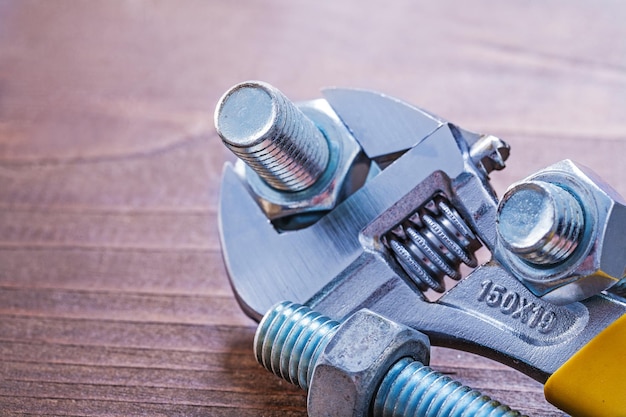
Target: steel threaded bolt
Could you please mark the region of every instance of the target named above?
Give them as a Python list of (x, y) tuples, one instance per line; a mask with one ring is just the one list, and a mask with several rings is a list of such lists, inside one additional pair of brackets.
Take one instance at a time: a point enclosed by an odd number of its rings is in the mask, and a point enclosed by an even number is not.
[[(523, 417), (520, 413), (465, 386), (411, 358), (404, 358), (395, 363), (386, 373), (380, 386), (372, 399), (372, 417)], [(318, 358), (332, 339), (340, 323), (313, 311), (308, 307), (289, 302), (283, 302), (273, 307), (264, 317), (260, 323), (254, 339), (254, 348), (257, 361), (270, 371), (286, 380), (307, 390)]]
[(373, 406), (373, 415), (379, 417), (520, 417), (522, 414), (501, 403), (446, 376), (417, 361), (406, 358), (397, 362), (386, 374), (376, 395)]
[(578, 245), (584, 228), (584, 220), (582, 207), (574, 196), (564, 189), (554, 184), (542, 181), (524, 181), (510, 188), (503, 197), (498, 208), (498, 217), (497, 230), (502, 243), (508, 250), (535, 265), (553, 265), (564, 261), (574, 252)]
[(313, 185), (326, 169), (329, 161), (329, 147), (324, 135), (309, 118), (305, 115), (277, 89), (266, 83), (255, 81), (248, 81), (235, 86), (225, 93), (218, 103), (215, 113), (215, 123), (216, 129), (224, 144), (272, 187), (278, 190), (295, 192), (303, 190)]
[(305, 306), (288, 302), (283, 302), (273, 307), (264, 317), (260, 323), (254, 338), (254, 349), (257, 361), (270, 371), (295, 385), (307, 390), (309, 385), (314, 366), (319, 356), (334, 334), (340, 323), (311, 310)]

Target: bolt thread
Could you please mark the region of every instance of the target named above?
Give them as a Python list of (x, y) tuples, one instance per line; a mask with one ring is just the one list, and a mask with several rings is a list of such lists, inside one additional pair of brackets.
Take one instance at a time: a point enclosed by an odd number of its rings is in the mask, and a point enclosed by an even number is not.
[(553, 235), (544, 245), (540, 250), (527, 254), (526, 258), (530, 261), (537, 264), (553, 264), (558, 263), (568, 258), (574, 251), (578, 245), (580, 235), (582, 230), (583, 218), (581, 207), (571, 194), (565, 190), (554, 185), (554, 198), (556, 218)]
[(397, 362), (389, 371), (384, 378), (374, 400), (373, 409), (373, 415), (379, 417), (522, 417), (521, 413), (486, 396), (422, 364), (409, 358), (405, 358)]
[[(523, 417), (520, 413), (449, 378), (412, 359), (406, 358), (399, 361), (387, 371), (380, 386), (374, 396), (372, 407), (372, 417)], [(333, 337), (340, 323), (299, 304), (285, 301), (272, 307), (261, 320), (254, 339), (254, 350), (257, 361), (272, 373), (306, 390), (310, 384), (313, 370), (319, 357)]]
[(564, 189), (554, 184), (542, 181), (526, 181), (511, 188), (505, 195), (499, 209), (498, 231), (504, 245), (512, 252), (529, 262), (536, 265), (552, 265), (557, 264), (569, 258), (578, 246), (584, 226), (584, 217), (582, 208), (574, 196)]
[(474, 253), (481, 245), (476, 237), (457, 211), (443, 197), (438, 196), (385, 236), (386, 244), (391, 250), (402, 267), (417, 285), (420, 290), (425, 291), (429, 288), (441, 293), (445, 290), (444, 279), (446, 275), (456, 280), (461, 278), (459, 267), (463, 263), (471, 267), (476, 267), (477, 263)]
[(272, 187), (278, 190), (295, 192), (303, 190), (313, 185), (326, 169), (329, 161), (329, 150), (327, 140), (317, 126), (277, 89), (265, 83), (257, 82), (245, 82), (230, 89), (219, 102), (216, 112), (216, 126), (224, 144)]
[(334, 334), (339, 323), (312, 310), (308, 307), (289, 302), (284, 302), (276, 305), (266, 314), (260, 323), (254, 339), (254, 349), (257, 361), (267, 369), (276, 375), (306, 390), (308, 389), (313, 369), (317, 359)]

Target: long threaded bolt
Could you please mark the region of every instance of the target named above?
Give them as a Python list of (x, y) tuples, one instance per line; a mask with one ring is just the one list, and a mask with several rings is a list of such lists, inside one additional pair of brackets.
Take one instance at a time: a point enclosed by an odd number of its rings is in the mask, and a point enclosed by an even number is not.
[(466, 386), (412, 359), (406, 358), (397, 362), (385, 376), (374, 400), (373, 415), (381, 417), (507, 417), (521, 416), (521, 414), (481, 393)]
[(313, 185), (326, 169), (329, 161), (329, 148), (325, 137), (312, 121), (307, 117), (277, 89), (266, 83), (255, 81), (250, 81), (236, 85), (226, 92), (218, 103), (215, 114), (215, 123), (216, 129), (224, 144), (272, 187), (278, 190), (295, 192), (303, 190)]
[[(520, 417), (523, 415), (478, 392), (412, 359), (404, 358), (395, 363), (386, 373), (372, 401), (372, 416), (377, 417)], [(273, 307), (265, 316), (259, 325), (254, 341), (254, 348), (257, 361), (270, 371), (286, 380), (307, 390), (311, 381), (312, 373), (318, 358), (332, 339), (340, 323), (318, 313), (305, 306), (289, 302), (283, 302)]]
[(532, 264), (539, 265), (553, 265), (564, 261), (574, 252), (578, 245), (584, 228), (584, 220), (582, 208), (574, 196), (564, 189), (556, 185), (542, 181), (525, 181), (514, 186), (506, 192), (498, 208), (498, 234), (503, 245), (509, 250)]

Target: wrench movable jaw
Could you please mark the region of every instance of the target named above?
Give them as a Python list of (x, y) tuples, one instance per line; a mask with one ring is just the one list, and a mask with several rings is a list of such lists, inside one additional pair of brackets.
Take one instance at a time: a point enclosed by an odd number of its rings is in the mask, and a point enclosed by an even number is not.
[(330, 88), (322, 91), (324, 96), (334, 110), (356, 138), (364, 152), (370, 159), (384, 166), (396, 159), (400, 155), (417, 145), (420, 141), (427, 137), (445, 123), (445, 121), (423, 110), (399, 100), (377, 92), (365, 90), (338, 88)]

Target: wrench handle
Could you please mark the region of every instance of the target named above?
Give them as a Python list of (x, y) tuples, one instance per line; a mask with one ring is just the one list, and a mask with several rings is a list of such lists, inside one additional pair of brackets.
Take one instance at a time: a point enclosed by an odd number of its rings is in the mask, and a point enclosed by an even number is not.
[(626, 416), (626, 315), (623, 315), (584, 346), (557, 370), (547, 381), (544, 387), (544, 395), (549, 402), (575, 417), (613, 417)]

